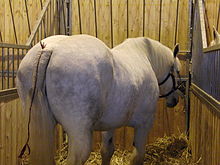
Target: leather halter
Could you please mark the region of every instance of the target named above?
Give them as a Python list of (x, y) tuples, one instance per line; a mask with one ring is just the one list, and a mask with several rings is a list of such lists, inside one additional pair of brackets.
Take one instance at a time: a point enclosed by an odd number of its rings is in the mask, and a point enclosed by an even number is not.
[(166, 77), (162, 82), (158, 83), (159, 86), (164, 85), (162, 84), (166, 83), (166, 82), (171, 76), (173, 85), (171, 89), (168, 93), (167, 93), (163, 95), (160, 95), (159, 98), (163, 98), (168, 96), (174, 92), (178, 89), (179, 89), (182, 84), (181, 78), (179, 72), (177, 72), (178, 76), (180, 80), (180, 84), (176, 87), (176, 82), (175, 77), (173, 73), (174, 67), (172, 66), (170, 70), (170, 71)]

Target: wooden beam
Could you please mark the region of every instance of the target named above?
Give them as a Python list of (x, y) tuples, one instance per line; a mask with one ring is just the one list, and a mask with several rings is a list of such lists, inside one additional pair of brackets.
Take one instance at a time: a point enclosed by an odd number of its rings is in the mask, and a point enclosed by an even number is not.
[(38, 30), (39, 26), (40, 26), (44, 16), (45, 16), (45, 14), (50, 3), (50, 0), (47, 0), (44, 7), (43, 8), (41, 12), (38, 20), (37, 21), (37, 22), (34, 27), (32, 32), (31, 33), (31, 34), (28, 39), (26, 43), (27, 46), (30, 46), (32, 42), (33, 41), (36, 34)]
[(215, 99), (210, 95), (208, 94), (203, 90), (194, 84), (192, 84), (191, 87), (191, 91), (202, 100), (211, 107), (212, 107), (213, 110), (220, 115), (220, 102)]
[(204, 7), (203, 0), (198, 0), (198, 6), (199, 14), (200, 18), (198, 19), (200, 19), (201, 27), (202, 38), (203, 48), (207, 48), (207, 36), (206, 32), (205, 19)]

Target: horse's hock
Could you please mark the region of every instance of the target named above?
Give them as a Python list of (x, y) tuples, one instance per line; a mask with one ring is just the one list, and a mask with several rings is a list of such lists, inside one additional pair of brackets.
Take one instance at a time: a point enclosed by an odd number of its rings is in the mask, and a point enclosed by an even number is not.
[[(220, 70), (219, 45), (215, 45), (207, 48), (213, 37), (211, 31), (213, 24), (219, 32), (220, 0), (211, 0), (207, 1), (197, 0), (192, 4), (194, 0), (161, 0), (159, 1), (151, 0), (41, 0), (37, 1), (33, 0), (25, 1), (27, 0), (2, 0), (0, 3), (0, 13), (1, 17), (0, 22), (0, 165), (13, 165), (17, 164), (21, 161), (18, 157), (27, 139), (27, 126), (29, 112), (26, 110), (22, 110), (22, 105), (17, 93), (15, 79), (18, 67), (21, 61), (31, 47), (43, 39), (49, 36), (59, 34), (88, 34), (98, 38), (111, 48), (122, 42), (127, 38), (142, 36), (148, 37), (159, 41), (172, 49), (177, 42), (180, 46), (180, 52), (178, 56), (182, 64), (181, 76), (185, 83), (184, 90), (185, 95), (181, 94), (181, 98), (179, 104), (174, 108), (167, 108), (163, 99), (159, 99), (156, 115), (153, 126), (148, 136), (147, 143), (153, 143), (159, 137), (170, 136), (174, 134), (178, 137), (181, 133), (188, 132), (189, 144), (189, 148), (192, 155), (192, 162), (196, 162), (200, 159), (199, 164), (208, 165), (218, 165), (220, 161), (220, 90), (219, 86), (220, 82)], [(30, 138), (31, 156), (29, 161), (33, 164), (53, 164), (54, 161), (53, 154), (56, 150), (62, 150), (67, 138), (61, 126), (56, 126), (55, 133), (51, 132), (53, 124), (46, 112), (39, 107), (33, 108), (31, 121)], [(125, 150), (127, 153), (133, 149), (132, 145), (134, 133), (133, 128), (123, 127), (115, 131), (114, 140), (118, 153), (122, 152), (121, 156), (126, 158)], [(96, 151), (100, 149), (101, 136), (100, 132), (93, 133), (93, 150)], [(164, 152), (168, 151), (167, 147)], [(117, 161), (117, 157), (113, 159)]]

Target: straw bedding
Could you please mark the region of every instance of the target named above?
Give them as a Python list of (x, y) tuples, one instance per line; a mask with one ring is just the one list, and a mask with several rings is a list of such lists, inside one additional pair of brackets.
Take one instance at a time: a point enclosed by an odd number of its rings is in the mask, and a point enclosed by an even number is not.
[[(188, 140), (186, 136), (182, 134), (183, 135), (177, 136), (179, 137), (174, 136), (168, 137), (166, 136), (162, 138), (157, 139), (155, 143), (147, 145), (146, 148), (145, 156), (144, 165), (196, 165), (200, 162), (199, 161), (195, 162), (192, 161), (192, 156), (190, 152), (191, 151)], [(111, 165), (129, 165), (130, 163), (132, 153), (126, 150), (124, 151), (117, 149), (114, 153), (114, 154), (111, 160)], [(55, 158), (56, 162), (56, 165), (66, 165), (66, 161), (68, 149), (68, 144), (64, 142), (63, 148), (59, 151), (57, 153)], [(97, 152), (92, 152), (89, 158), (86, 163), (86, 165), (101, 165), (101, 156), (99, 151), (95, 151)]]

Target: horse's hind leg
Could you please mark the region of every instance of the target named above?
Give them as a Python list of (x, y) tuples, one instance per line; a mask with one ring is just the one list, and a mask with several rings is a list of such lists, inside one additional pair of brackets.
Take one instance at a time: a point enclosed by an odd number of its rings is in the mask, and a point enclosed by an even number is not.
[(103, 132), (102, 135), (102, 144), (101, 149), (102, 161), (102, 165), (109, 165), (110, 163), (110, 161), (114, 151), (113, 136), (113, 131), (106, 131), (108, 132)]
[(67, 165), (83, 165), (89, 157), (92, 147), (92, 134), (90, 130), (84, 129), (78, 129), (73, 131), (69, 131), (67, 132), (68, 136), (68, 139), (69, 143), (68, 150)]
[(150, 119), (149, 119), (147, 123), (143, 126), (138, 126), (140, 127), (135, 128), (134, 141), (134, 148), (131, 160), (133, 161), (133, 165), (143, 165), (144, 161), (145, 151), (147, 135), (149, 131), (149, 129), (150, 129), (153, 122), (153, 118), (152, 118)]

